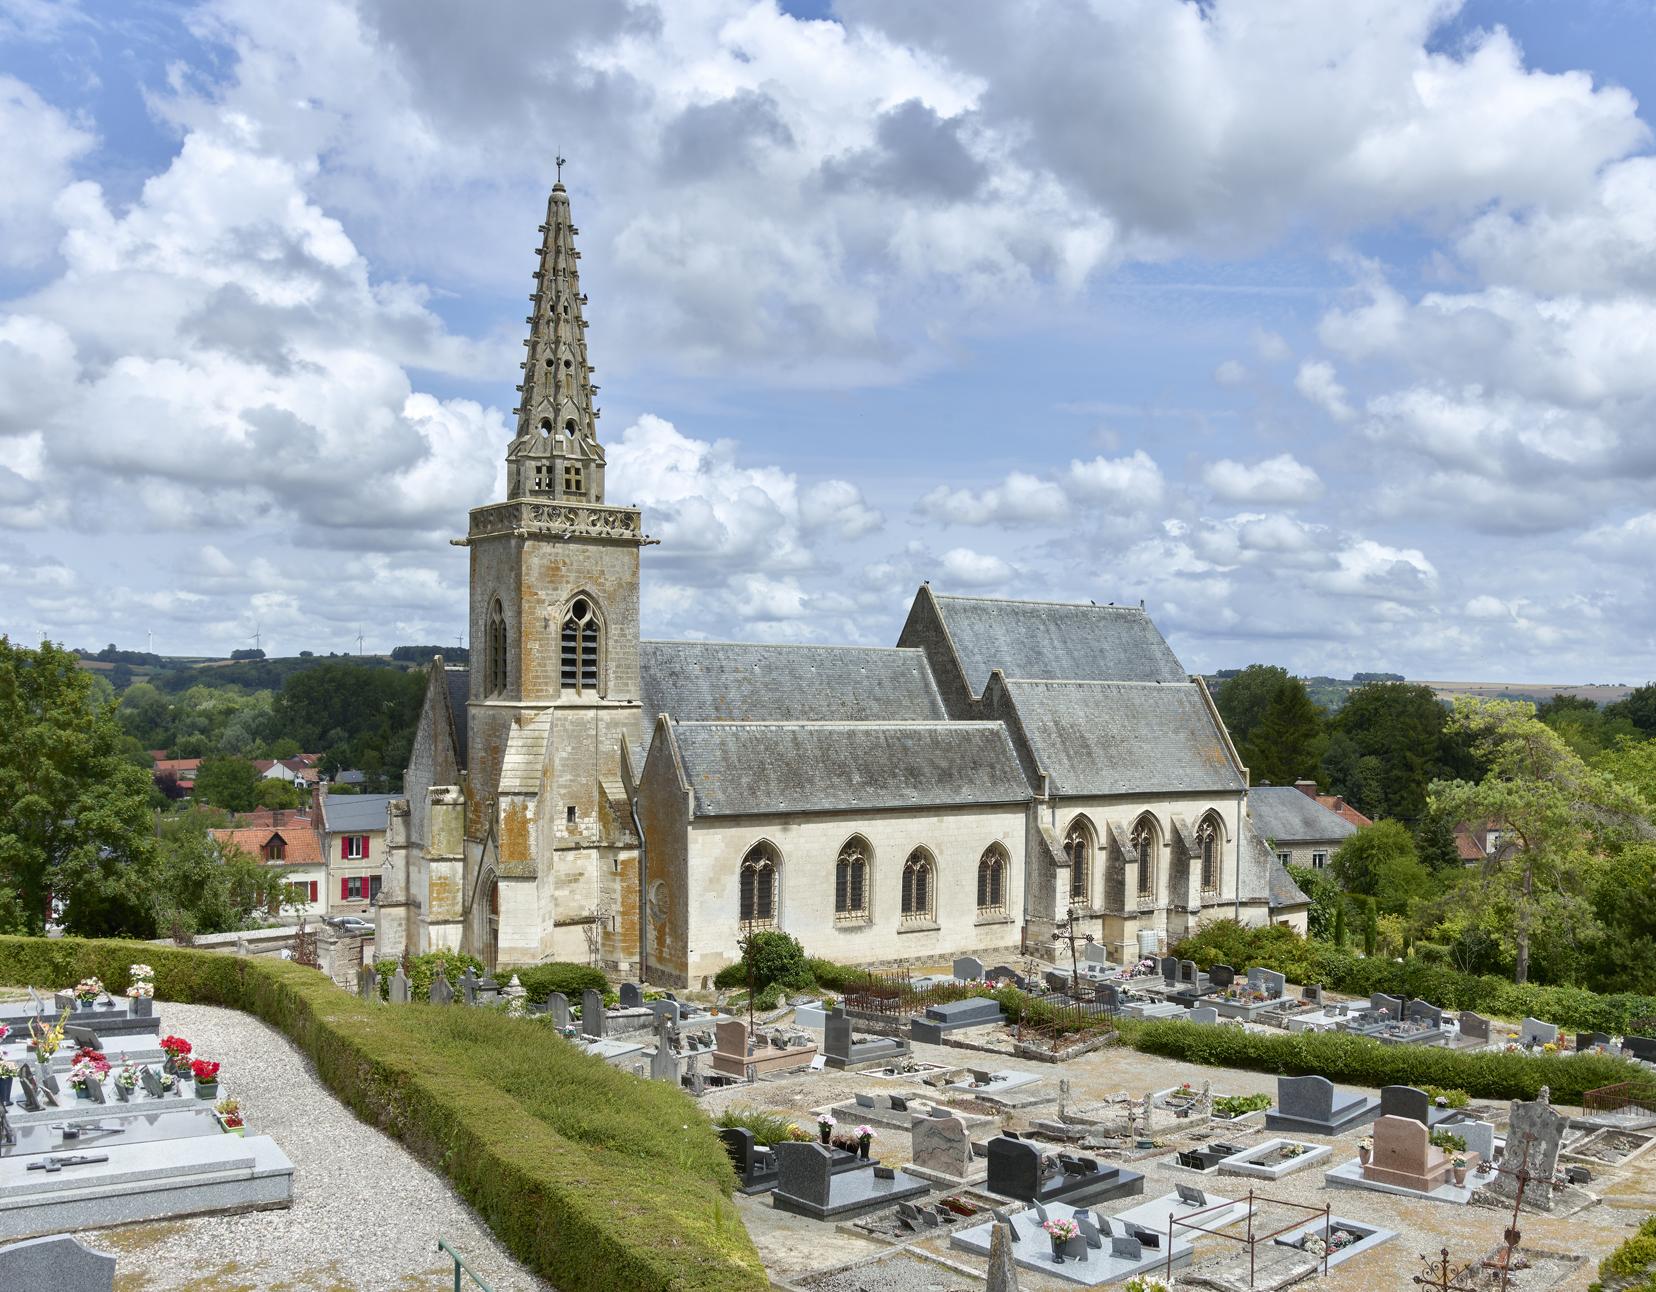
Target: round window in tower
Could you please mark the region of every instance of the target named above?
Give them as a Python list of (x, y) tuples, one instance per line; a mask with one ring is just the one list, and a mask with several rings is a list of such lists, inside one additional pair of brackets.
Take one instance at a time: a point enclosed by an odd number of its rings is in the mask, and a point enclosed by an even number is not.
[(540, 423), (538, 428), (541, 435), (549, 437), (552, 433), (552, 426), (549, 420), (543, 419)]
[(589, 614), (589, 609), (588, 605), (584, 599), (577, 599), (571, 606), (570, 615), (577, 620), (583, 620), (587, 618)]
[(574, 419), (566, 419), (564, 426), (564, 432), (566, 436), (573, 437), (576, 432), (576, 425)]

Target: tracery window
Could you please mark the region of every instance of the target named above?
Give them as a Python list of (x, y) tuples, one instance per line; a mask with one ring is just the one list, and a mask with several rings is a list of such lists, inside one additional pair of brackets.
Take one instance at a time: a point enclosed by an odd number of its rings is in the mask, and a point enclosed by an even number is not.
[(1140, 899), (1152, 898), (1156, 890), (1156, 855), (1158, 840), (1156, 828), (1152, 818), (1145, 816), (1138, 821), (1132, 833), (1131, 840), (1138, 866), (1137, 892)]
[(748, 851), (741, 865), (739, 889), (740, 919), (743, 925), (775, 922), (779, 859), (773, 847), (761, 841)]
[(486, 651), (486, 694), (494, 695), (505, 691), (507, 686), (507, 636), (503, 609), (500, 601), (497, 597), (492, 603), (487, 624)]
[(599, 671), (599, 626), (594, 608), (585, 597), (577, 597), (571, 604), (562, 625), (561, 648), (561, 681), (564, 688), (580, 691), (597, 690)]
[(1211, 813), (1202, 820), (1196, 832), (1201, 861), (1201, 891), (1206, 892), (1217, 892), (1220, 882), (1220, 857), (1223, 841), (1222, 828), (1218, 820)]
[(1072, 904), (1086, 904), (1089, 896), (1092, 860), (1094, 853), (1093, 835), (1085, 820), (1078, 819), (1070, 828), (1064, 841), (1063, 850), (1070, 863), (1070, 900)]
[(1000, 846), (996, 843), (986, 850), (978, 864), (977, 885), (977, 904), (980, 915), (1003, 912), (1006, 904), (1006, 881), (1008, 866), (1007, 856)]
[(837, 918), (847, 920), (865, 919), (868, 911), (867, 899), (868, 845), (860, 836), (851, 838), (842, 848), (836, 863), (835, 886), (835, 913)]
[(920, 920), (929, 919), (933, 916), (934, 886), (934, 867), (929, 855), (922, 849), (915, 849), (905, 863), (902, 880), (902, 917), (906, 920)]

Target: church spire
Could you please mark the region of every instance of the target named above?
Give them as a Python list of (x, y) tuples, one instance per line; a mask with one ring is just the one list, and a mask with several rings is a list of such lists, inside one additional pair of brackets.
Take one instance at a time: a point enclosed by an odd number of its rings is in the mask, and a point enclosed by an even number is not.
[(596, 433), (595, 387), (588, 364), (583, 309), (587, 299), (581, 292), (569, 198), (560, 177), (551, 190), (541, 241), (529, 326), (518, 417), (517, 434), (508, 452), (508, 499), (541, 497), (603, 503), (604, 454)]

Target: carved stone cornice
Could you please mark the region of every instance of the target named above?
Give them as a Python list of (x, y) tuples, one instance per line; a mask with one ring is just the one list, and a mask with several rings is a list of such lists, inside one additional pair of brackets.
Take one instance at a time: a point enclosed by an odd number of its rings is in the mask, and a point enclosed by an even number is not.
[(464, 546), (479, 538), (500, 535), (528, 537), (576, 538), (634, 544), (641, 546), (659, 542), (643, 533), (641, 512), (637, 509), (596, 504), (520, 499), (479, 507), (471, 511), (468, 538), (452, 540), (455, 545)]

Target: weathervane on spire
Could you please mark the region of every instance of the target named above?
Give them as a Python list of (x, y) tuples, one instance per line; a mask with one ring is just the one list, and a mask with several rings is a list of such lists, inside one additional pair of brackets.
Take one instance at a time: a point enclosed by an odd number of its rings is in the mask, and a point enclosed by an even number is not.
[(556, 176), (556, 182), (561, 183), (561, 169), (567, 160), (560, 155), (555, 156)]

